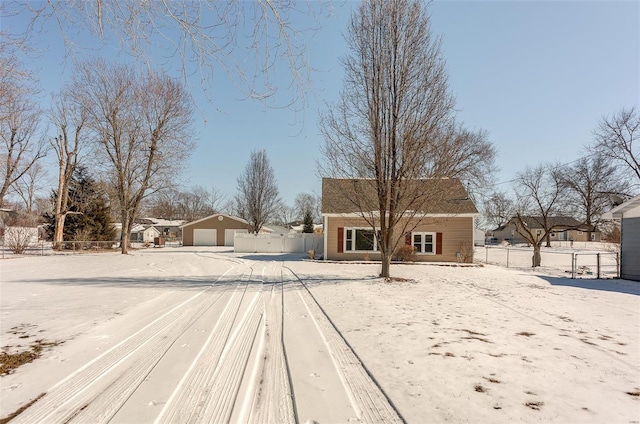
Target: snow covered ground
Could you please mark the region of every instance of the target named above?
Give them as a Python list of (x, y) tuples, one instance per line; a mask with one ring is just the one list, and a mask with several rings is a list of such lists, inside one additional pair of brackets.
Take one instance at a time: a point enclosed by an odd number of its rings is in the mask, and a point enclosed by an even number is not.
[(374, 264), (323, 263), (303, 261), (301, 255), (235, 254), (222, 248), (173, 248), (137, 250), (128, 255), (113, 253), (16, 257), (0, 261), (0, 339), (3, 352), (26, 351), (39, 340), (43, 348), (41, 357), (0, 378), (0, 419), (44, 394), (39, 400), (15, 418), (14, 422), (196, 422), (209, 419), (216, 422), (394, 422), (585, 422), (630, 423), (640, 421), (640, 283), (620, 280), (576, 280), (496, 267), (446, 267), (430, 265), (393, 265), (392, 273), (407, 280), (389, 283), (376, 277), (380, 267)]

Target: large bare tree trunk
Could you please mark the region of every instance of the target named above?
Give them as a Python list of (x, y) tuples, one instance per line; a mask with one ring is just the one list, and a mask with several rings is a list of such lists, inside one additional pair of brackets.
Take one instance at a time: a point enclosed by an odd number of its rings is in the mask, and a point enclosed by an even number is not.
[(391, 257), (390, 255), (386, 254), (384, 254), (382, 258), (381, 265), (381, 277), (386, 278), (390, 278)]
[(59, 134), (49, 142), (57, 156), (58, 164), (58, 186), (54, 213), (55, 217), (55, 227), (53, 245), (54, 249), (60, 249), (64, 240), (64, 228), (66, 216), (69, 212), (69, 188), (78, 164), (87, 117), (87, 110), (78, 103), (70, 90), (63, 90), (55, 100), (50, 115), (52, 122)]
[(64, 233), (64, 228), (66, 217), (66, 213), (56, 213), (55, 218), (55, 226), (53, 246), (53, 250), (61, 250), (63, 245), (64, 239), (63, 235)]
[(130, 237), (132, 226), (132, 221), (128, 213), (124, 213), (120, 216), (122, 216), (122, 222), (121, 245), (121, 254), (128, 254), (128, 250), (130, 245)]
[(533, 245), (534, 251), (532, 259), (532, 267), (539, 267), (541, 264), (541, 249), (539, 244), (537, 244)]

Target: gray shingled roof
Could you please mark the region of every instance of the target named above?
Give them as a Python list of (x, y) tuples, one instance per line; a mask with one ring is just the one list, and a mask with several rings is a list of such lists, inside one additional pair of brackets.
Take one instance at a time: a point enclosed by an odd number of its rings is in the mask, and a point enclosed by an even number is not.
[[(582, 227), (586, 227), (579, 221), (572, 217), (566, 216), (557, 216), (555, 217), (548, 217), (547, 222), (550, 228), (553, 227), (558, 227), (570, 229), (578, 229)], [(523, 219), (528, 228), (542, 228), (543, 217), (539, 216), (524, 216)]]
[[(416, 200), (407, 202), (401, 209), (433, 214), (459, 214), (478, 213), (474, 203), (470, 200), (462, 183), (457, 179), (426, 179), (408, 181), (406, 190), (410, 191), (412, 195), (408, 197)], [(322, 183), (322, 214), (347, 213), (357, 213), (363, 211), (378, 211), (375, 181), (371, 179), (345, 179), (323, 178)]]

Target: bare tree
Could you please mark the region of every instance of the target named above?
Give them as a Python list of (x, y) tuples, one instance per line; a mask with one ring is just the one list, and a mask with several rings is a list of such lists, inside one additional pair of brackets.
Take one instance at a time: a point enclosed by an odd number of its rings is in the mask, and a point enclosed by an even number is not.
[[(525, 171), (518, 174), (515, 184), (515, 192), (517, 199), (517, 205), (514, 219), (515, 229), (534, 249), (532, 261), (533, 268), (541, 265), (541, 244), (546, 241), (549, 248), (550, 244), (548, 236), (558, 226), (555, 217), (562, 215), (565, 210), (565, 200), (566, 187), (562, 173), (558, 166), (545, 166), (541, 165), (535, 168), (527, 167)], [(533, 230), (532, 228), (540, 229), (539, 233)]]
[(217, 189), (213, 187), (207, 189), (201, 186), (195, 186), (186, 191), (182, 191), (172, 188), (160, 191), (154, 194), (149, 200), (149, 205), (146, 209), (146, 213), (158, 218), (173, 219), (181, 219), (192, 221), (217, 213), (221, 212), (221, 206), (224, 200), (224, 195)]
[(214, 188), (209, 190), (201, 186), (194, 186), (189, 191), (181, 193), (179, 200), (180, 209), (181, 211), (180, 216), (184, 219), (191, 221), (199, 219), (220, 212), (220, 205), (224, 199), (223, 194)]
[[(354, 207), (375, 232), (379, 232), (378, 247), (382, 256), (382, 277), (389, 277), (390, 260), (403, 241), (398, 235), (412, 230), (407, 226), (418, 225), (427, 204), (447, 195), (438, 191), (436, 183), (432, 192), (424, 192), (423, 185), (411, 183), (419, 179), (469, 175), (472, 163), (464, 152), (472, 145), (461, 140), (468, 139), (490, 148), (482, 132), (475, 135), (461, 132), (454, 119), (454, 100), (449, 91), (445, 65), (440, 49), (440, 40), (432, 35), (429, 17), (423, 2), (415, 0), (374, 0), (359, 4), (351, 19), (346, 36), (349, 52), (342, 61), (345, 72), (344, 86), (339, 101), (321, 115), (321, 128), (325, 141), (323, 148), (325, 159), (318, 167), (323, 176), (350, 179), (362, 178), (359, 184), (372, 186), (359, 188), (343, 194), (354, 202)], [(366, 198), (362, 193), (375, 192), (375, 198)]]
[(562, 171), (564, 182), (567, 188), (567, 194), (571, 200), (575, 215), (581, 219), (589, 228), (589, 232), (596, 231), (597, 227), (601, 222), (601, 216), (610, 209), (610, 195), (626, 192), (629, 188), (628, 180), (622, 178), (615, 165), (605, 155), (597, 154), (593, 156), (582, 157), (568, 168)]
[(281, 202), (273, 169), (268, 159), (266, 151), (253, 151), (243, 173), (237, 180), (237, 193), (235, 197), (236, 209), (240, 217), (248, 221), (252, 227), (252, 231), (257, 234), (263, 226), (270, 220), (275, 218), (281, 206)]
[(95, 151), (105, 165), (105, 173), (115, 188), (122, 226), (121, 251), (127, 253), (130, 242), (130, 232), (142, 200), (151, 193), (167, 186), (169, 180), (177, 175), (179, 165), (192, 149), (191, 133), (192, 109), (190, 98), (183, 85), (163, 74), (154, 72), (138, 73), (131, 66), (110, 64), (102, 60), (80, 62), (72, 81), (74, 90), (88, 114), (87, 124), (95, 141)]
[(69, 206), (69, 188), (80, 159), (81, 147), (89, 143), (85, 138), (87, 130), (88, 109), (82, 106), (82, 102), (74, 98), (69, 87), (53, 99), (50, 115), (50, 119), (56, 130), (57, 135), (50, 141), (51, 146), (56, 155), (58, 170), (58, 179), (54, 209), (55, 222), (54, 226), (53, 249), (60, 249), (64, 238), (64, 229), (66, 217), (70, 213)]
[(490, 184), (490, 180), (496, 169), (495, 163), (496, 151), (488, 139), (488, 133), (482, 130), (476, 131), (467, 130), (458, 124), (443, 132), (437, 143), (433, 143), (429, 156), (435, 158), (431, 164), (430, 175), (446, 176), (450, 178), (459, 178), (472, 193), (472, 190), (482, 190)]
[[(312, 34), (326, 8), (323, 2), (302, 3), (289, 1), (258, 0), (249, 2), (240, 0), (220, 1), (198, 1), (150, 2), (141, 0), (97, 1), (68, 0), (60, 2), (32, 0), (1, 5), (5, 10), (3, 20), (9, 20), (13, 15), (31, 17), (27, 28), (21, 28), (18, 22), (0, 34), (0, 41), (12, 45), (20, 42), (24, 45), (34, 33), (50, 30), (60, 35), (70, 57), (85, 44), (92, 50), (98, 45), (116, 44), (122, 51), (154, 68), (164, 63), (154, 63), (153, 50), (161, 47), (164, 58), (171, 57), (179, 60), (185, 82), (193, 72), (199, 72), (203, 88), (224, 73), (248, 98), (265, 99), (273, 96), (279, 91), (273, 80), (276, 73), (280, 79), (288, 72), (290, 82), (286, 88), (291, 95), (290, 104), (304, 104), (304, 92), (308, 89), (310, 68), (307, 64), (304, 39), (307, 32)], [(77, 38), (76, 33), (90, 40), (87, 44)], [(13, 28), (19, 28), (13, 33), (9, 31)], [(212, 90), (204, 90), (209, 96)]]
[(13, 187), (13, 191), (18, 195), (25, 205), (25, 212), (28, 214), (32, 214), (37, 209), (36, 202), (38, 193), (44, 186), (44, 181), (47, 173), (45, 168), (37, 161), (20, 179), (16, 181)]
[(306, 214), (309, 213), (311, 216), (314, 222), (319, 222), (321, 215), (320, 211), (321, 207), (321, 202), (319, 197), (315, 195), (308, 193), (299, 193), (296, 197), (294, 201), (295, 219), (299, 220), (303, 220)]
[(282, 203), (277, 213), (276, 223), (284, 227), (289, 228), (292, 222), (297, 221), (298, 213), (295, 207), (292, 207), (283, 203)]
[(15, 58), (0, 55), (0, 160), (2, 164), (0, 168), (0, 208), (4, 203), (4, 198), (15, 183), (23, 177), (46, 153), (46, 142), (39, 134), (41, 118), (41, 111), (32, 98), (36, 93), (36, 89), (30, 83), (29, 74), (17, 67), (19, 63)]
[(179, 200), (182, 194), (178, 189), (170, 187), (154, 193), (146, 198), (143, 205), (141, 207), (145, 215), (165, 219), (182, 219)]
[(603, 117), (594, 133), (595, 137), (595, 142), (591, 150), (600, 154), (609, 159), (614, 164), (629, 172), (633, 177), (637, 188), (640, 184), (640, 113), (634, 108), (627, 109), (623, 108), (611, 117)]
[(505, 192), (492, 192), (484, 202), (484, 216), (489, 225), (491, 225), (493, 229), (502, 227), (510, 221), (514, 214), (514, 202)]

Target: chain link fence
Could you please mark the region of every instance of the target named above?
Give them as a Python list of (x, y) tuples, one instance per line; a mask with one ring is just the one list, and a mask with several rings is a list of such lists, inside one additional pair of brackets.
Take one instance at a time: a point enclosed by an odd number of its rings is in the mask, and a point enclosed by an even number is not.
[[(612, 250), (595, 251), (591, 250), (564, 250), (560, 248), (541, 248), (541, 266), (535, 268), (536, 271), (554, 275), (560, 275), (572, 278), (619, 278), (619, 251)], [(519, 247), (485, 246), (475, 248), (475, 261), (478, 262), (503, 266), (509, 268), (532, 269), (533, 259), (533, 248)]]
[[(26, 244), (17, 252), (15, 246), (10, 243), (6, 243), (4, 237), (0, 237), (0, 249), (2, 259), (17, 255), (38, 256), (42, 256), (54, 254), (52, 243), (44, 240), (32, 241)], [(64, 241), (63, 249), (58, 252), (75, 254), (95, 252), (115, 251), (120, 248), (120, 243), (112, 241)]]

